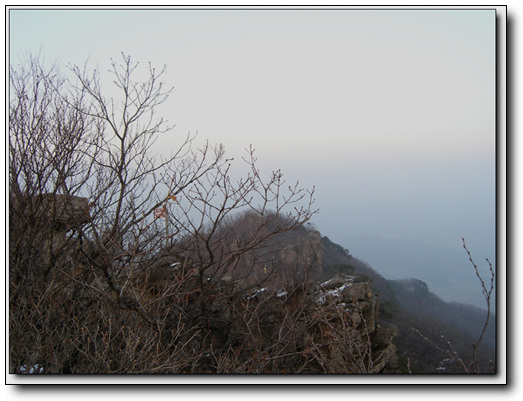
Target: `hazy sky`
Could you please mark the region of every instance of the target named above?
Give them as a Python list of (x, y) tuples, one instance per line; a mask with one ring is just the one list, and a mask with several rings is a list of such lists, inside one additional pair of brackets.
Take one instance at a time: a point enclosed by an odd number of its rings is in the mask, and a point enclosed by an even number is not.
[(363, 234), (420, 241), (460, 248), (463, 235), (479, 259), (495, 258), (495, 10), (421, 10), (119, 10), (110, 11), (10, 10), (10, 63), (17, 64), (24, 53), (41, 51), (47, 60), (83, 65), (88, 58), (91, 65), (106, 69), (109, 60), (124, 52), (138, 61), (168, 66), (166, 82), (174, 87), (174, 94), (161, 109), (161, 114), (176, 125), (175, 132), (158, 143), (164, 149), (174, 146), (188, 131), (198, 133), (200, 139), (223, 143), (234, 157), (251, 144), (256, 148), (262, 171), (281, 168), (290, 182), (298, 180), (305, 186), (316, 185), (318, 214), (313, 221), (323, 234), (353, 251), (346, 238)]

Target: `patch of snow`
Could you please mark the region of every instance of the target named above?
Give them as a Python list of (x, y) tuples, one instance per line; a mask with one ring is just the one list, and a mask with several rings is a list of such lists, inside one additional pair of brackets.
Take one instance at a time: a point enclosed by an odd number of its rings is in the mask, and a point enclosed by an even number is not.
[(332, 278), (327, 281), (323, 283), (321, 283), (321, 286), (325, 286), (326, 285), (332, 281)]
[(251, 296), (247, 298), (248, 300), (252, 299), (256, 297), (260, 294), (266, 291), (268, 289), (266, 288), (262, 288), (254, 292)]
[(451, 365), (455, 362), (451, 359), (453, 358), (447, 358), (440, 361), (440, 366), (436, 367), (436, 371), (440, 373), (446, 372), (447, 371), (447, 367), (445, 366)]
[(288, 295), (288, 292), (281, 290), (277, 293), (277, 298), (280, 298), (285, 296)]
[(326, 298), (325, 294), (322, 294), (315, 302), (319, 304), (324, 304), (326, 300)]
[(338, 297), (340, 296), (340, 294), (344, 289), (352, 286), (352, 283), (347, 283), (340, 286), (342, 287), (336, 288), (327, 292), (327, 295)]
[(20, 367), (20, 372), (23, 374), (38, 374), (43, 373), (44, 368), (38, 364), (36, 364), (29, 368), (29, 369), (25, 364)]
[[(348, 282), (353, 282), (356, 277), (357, 276), (352, 276), (346, 275), (348, 276), (343, 276), (343, 279), (347, 281)], [(337, 276), (334, 277), (322, 283), (321, 284), (322, 288), (323, 287), (327, 285), (333, 281)]]

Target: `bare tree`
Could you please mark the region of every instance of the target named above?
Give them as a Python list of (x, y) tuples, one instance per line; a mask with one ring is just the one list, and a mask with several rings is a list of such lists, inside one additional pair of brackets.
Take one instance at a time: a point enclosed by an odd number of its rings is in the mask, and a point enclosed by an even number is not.
[[(470, 262), (481, 285), (482, 293), (486, 303), (487, 311), (482, 329), (476, 341), (472, 342), (472, 354), (469, 360), (463, 358), (456, 350), (453, 344), (443, 335), (441, 335), (441, 345), (430, 339), (417, 329), (413, 329), (416, 333), (433, 347), (441, 352), (454, 362), (466, 373), (480, 373), (480, 365), (478, 359), (478, 349), (487, 331), (491, 318), (491, 307), (492, 295), (494, 288), (495, 272), (492, 264), (487, 258), (486, 261), (489, 267), (490, 277), (490, 281), (487, 285), (472, 257), (472, 255), (467, 246), (463, 237), (462, 239), (463, 247), (466, 252)], [(493, 361), (489, 361), (491, 370), (495, 373), (495, 367)]]
[(71, 351), (71, 347), (60, 340), (75, 331), (59, 320), (71, 304), (64, 299), (64, 294), (74, 294), (77, 289), (65, 276), (76, 276), (79, 271), (77, 267), (78, 243), (81, 239), (77, 234), (81, 226), (88, 223), (89, 204), (86, 199), (81, 197), (82, 188), (88, 182), (93, 165), (93, 160), (84, 156), (89, 150), (85, 140), (96, 124), (85, 112), (89, 107), (82, 92), (70, 93), (66, 80), (60, 75), (56, 65), (46, 70), (40, 57), (30, 57), (24, 65), (10, 70), (9, 157), (9, 242), (10, 314), (10, 371), (15, 372), (23, 366), (34, 364), (60, 365), (64, 362), (63, 357)]
[(494, 288), (495, 275), (492, 263), (487, 258), (486, 261), (489, 267), (490, 277), (490, 281), (488, 286), (486, 285), (484, 280), (480, 273), (477, 265), (473, 260), (471, 253), (466, 246), (465, 239), (462, 237), (463, 247), (467, 253), (469, 260), (473, 266), (477, 277), (481, 284), (483, 297), (484, 297), (487, 308), (487, 313), (484, 325), (480, 334), (476, 342), (472, 344), (473, 351), (472, 354), (472, 360), (470, 366), (473, 372), (479, 372), (479, 367), (477, 353), (479, 345), (480, 345), (487, 330), (491, 315), (491, 307), (492, 295)]
[[(25, 66), (10, 69), (10, 164), (9, 168), (10, 198), (9, 254), (10, 290), (10, 372), (18, 372), (22, 366), (43, 365), (45, 373), (84, 372), (181, 372), (195, 365), (209, 336), (209, 302), (229, 302), (241, 288), (258, 286), (275, 271), (263, 249), (274, 236), (297, 229), (313, 216), (314, 189), (310, 191), (286, 184), (280, 171), (275, 171), (266, 182), (256, 167), (255, 151), (251, 148), (244, 159), (250, 173), (235, 182), (230, 177), (231, 160), (226, 158), (223, 146), (193, 148), (194, 137), (188, 135), (169, 157), (160, 159), (151, 152), (155, 139), (172, 128), (163, 119), (155, 117), (155, 111), (172, 93), (161, 81), (165, 68), (158, 72), (150, 65), (146, 67), (148, 79), (135, 80), (140, 66), (123, 54), (120, 62), (112, 62), (109, 72), (116, 92), (108, 89), (98, 71), (89, 72), (87, 68), (71, 67), (73, 78), (68, 80), (60, 75), (57, 67), (46, 70), (38, 58), (30, 58)], [(252, 215), (252, 226), (246, 234), (234, 222), (240, 212)], [(269, 273), (260, 278), (255, 275), (261, 262)]]

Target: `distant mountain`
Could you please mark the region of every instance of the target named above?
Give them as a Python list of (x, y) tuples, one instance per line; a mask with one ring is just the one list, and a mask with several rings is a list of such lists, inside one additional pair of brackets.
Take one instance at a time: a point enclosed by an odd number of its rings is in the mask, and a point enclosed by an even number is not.
[[(482, 308), (486, 307), (485, 301), (482, 295), (480, 283), (477, 278), (459, 239), (458, 238), (454, 247), (447, 247), (426, 242), (398, 238), (386, 239), (372, 235), (350, 236), (342, 241), (349, 247), (351, 252), (367, 262), (382, 275), (386, 278), (391, 280), (415, 277), (427, 283), (432, 291), (446, 301), (474, 305)], [(480, 269), (487, 269), (483, 255), (475, 255)], [(488, 255), (490, 259), (494, 260), (494, 255)], [(488, 271), (485, 270), (485, 277), (488, 278)], [(495, 310), (495, 305), (490, 306)]]
[[(404, 279), (389, 282), (394, 293), (396, 299), (401, 309), (413, 315), (420, 317), (429, 317), (451, 325), (455, 328), (466, 332), (471, 336), (477, 338), (482, 331), (487, 314), (485, 310), (473, 306), (456, 303), (448, 303), (429, 291), (427, 284), (420, 280), (414, 279)], [(489, 326), (483, 341), (492, 348), (495, 348), (495, 315), (492, 315)]]
[[(432, 292), (424, 281), (412, 278), (393, 280), (387, 280), (368, 264), (351, 255), (348, 250), (333, 242), (327, 237), (322, 237), (324, 247), (323, 262), (324, 260), (322, 280), (336, 274), (345, 273), (368, 276), (372, 279), (375, 292), (380, 295), (380, 315), (382, 320), (397, 325), (399, 332), (396, 341), (399, 353), (405, 364), (408, 359), (412, 368), (418, 372), (428, 373), (459, 372), (459, 366), (450, 366), (444, 354), (424, 340), (412, 329), (417, 329), (425, 336), (439, 346), (449, 347), (441, 338), (443, 334), (463, 359), (472, 355), (472, 345), (478, 338), (483, 329), (487, 311), (474, 306), (451, 302), (446, 302)], [(492, 315), (478, 355), (482, 372), (491, 373), (489, 361), (495, 359), (495, 316)]]

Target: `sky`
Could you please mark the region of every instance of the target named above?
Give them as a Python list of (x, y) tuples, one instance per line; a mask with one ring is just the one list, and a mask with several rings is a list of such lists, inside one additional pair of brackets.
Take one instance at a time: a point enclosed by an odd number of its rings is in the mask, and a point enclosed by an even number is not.
[[(176, 126), (173, 132), (157, 141), (158, 151), (174, 148), (188, 132), (197, 133), (199, 142), (224, 143), (229, 155), (239, 160), (247, 147), (254, 145), (262, 172), (281, 169), (290, 184), (298, 180), (303, 187), (316, 187), (316, 205), (321, 211), (311, 220), (322, 233), (351, 251), (353, 255), (369, 262), (377, 271), (387, 271), (386, 278), (396, 278), (382, 259), (373, 258), (375, 250), (354, 238), (375, 238), (415, 245), (420, 242), (442, 249), (460, 249), (462, 236), (477, 259), (495, 261), (496, 209), (496, 102), (495, 11), (486, 9), (354, 10), (122, 10), (9, 10), (9, 62), (16, 66), (27, 53), (40, 53), (47, 59), (65, 66), (69, 63), (106, 69), (111, 58), (118, 60), (122, 51), (141, 63), (167, 67), (165, 82), (175, 88), (171, 97), (158, 112)], [(470, 269), (464, 252), (461, 260), (449, 263), (441, 269)]]

